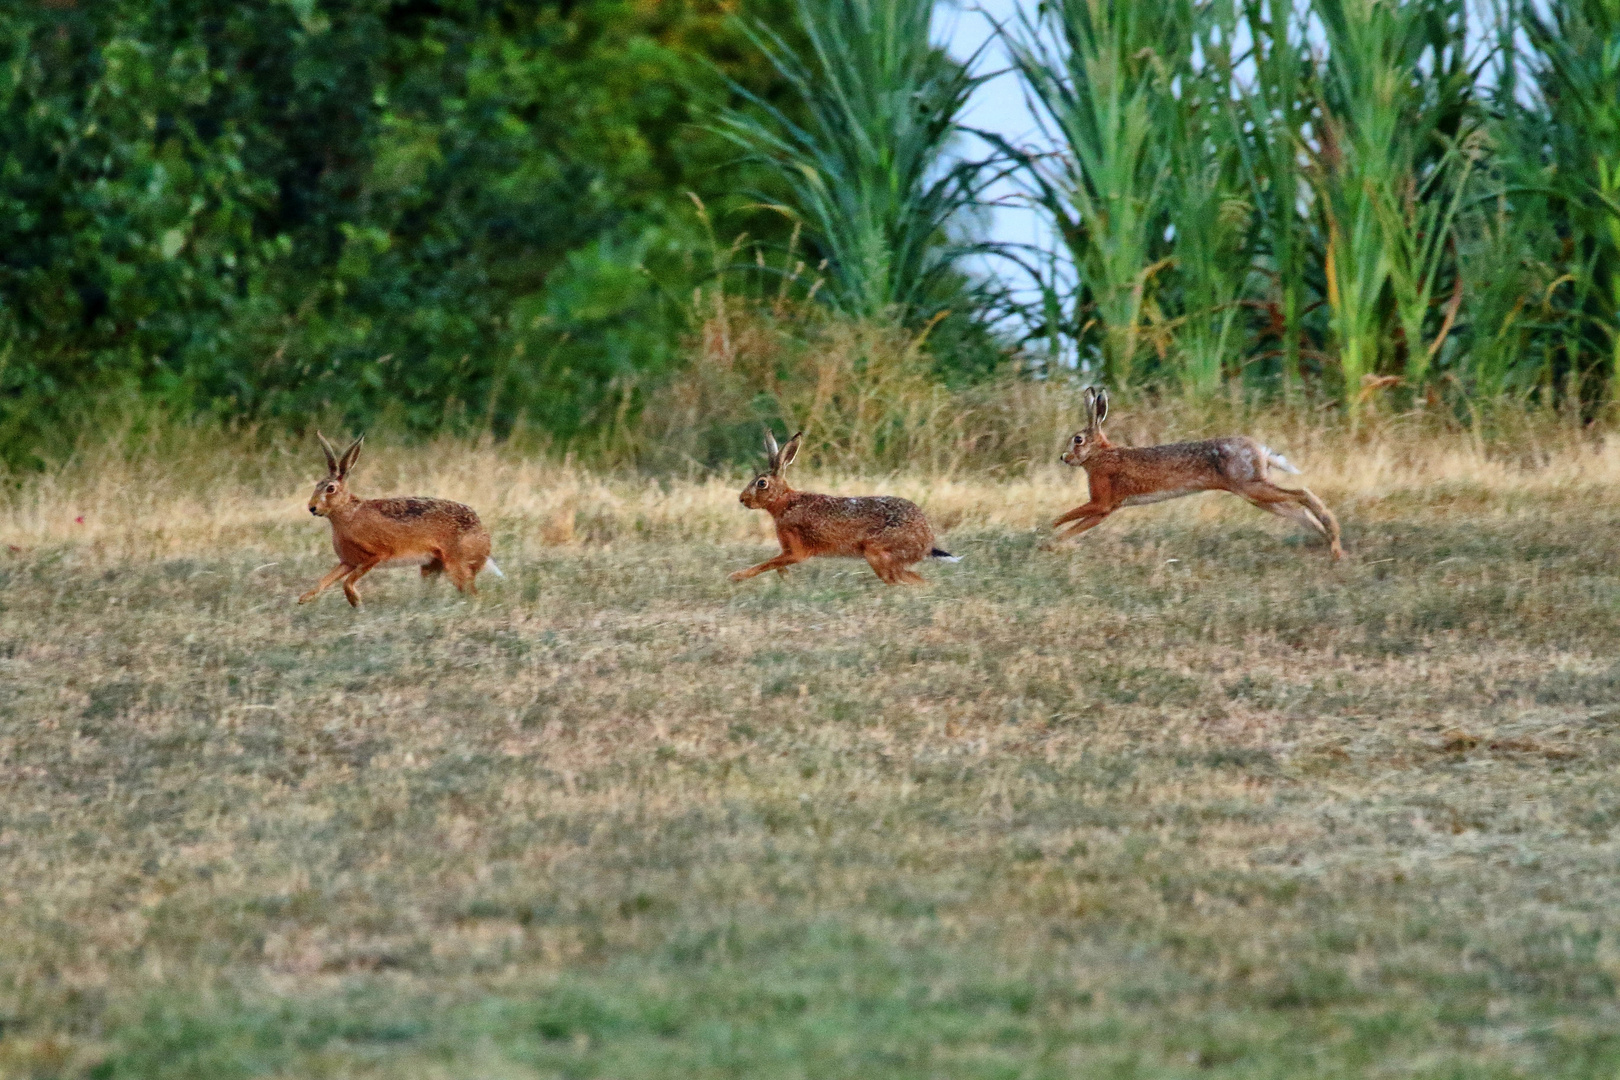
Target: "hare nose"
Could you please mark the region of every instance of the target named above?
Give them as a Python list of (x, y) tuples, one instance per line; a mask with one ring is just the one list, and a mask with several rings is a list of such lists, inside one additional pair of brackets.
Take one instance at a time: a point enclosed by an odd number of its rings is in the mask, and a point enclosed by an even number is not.
[(309, 508), (309, 512), (314, 516), (319, 516), (319, 512), (317, 507), (311, 505)]

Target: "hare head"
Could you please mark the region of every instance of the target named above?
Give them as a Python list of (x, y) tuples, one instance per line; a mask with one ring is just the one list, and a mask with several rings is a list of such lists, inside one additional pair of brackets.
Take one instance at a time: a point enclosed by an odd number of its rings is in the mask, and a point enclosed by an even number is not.
[(346, 488), (346, 478), (356, 461), (364, 438), (363, 434), (355, 440), (340, 458), (330, 444), (318, 430), (317, 437), (321, 443), (328, 467), (327, 475), (316, 485), (309, 504), (310, 514), (317, 516), (327, 516), (333, 511), (357, 500)]
[(1102, 424), (1108, 413), (1107, 391), (1088, 387), (1084, 394), (1086, 425), (1073, 435), (1061, 458), (1064, 463), (1073, 466), (1083, 466), (1096, 450), (1111, 445), (1102, 431)]
[(765, 433), (765, 447), (768, 458), (768, 469), (757, 474), (741, 492), (740, 503), (751, 509), (765, 509), (790, 491), (784, 477), (785, 468), (794, 461), (800, 447), (803, 432), (796, 433), (785, 446), (779, 448), (773, 434), (767, 426)]

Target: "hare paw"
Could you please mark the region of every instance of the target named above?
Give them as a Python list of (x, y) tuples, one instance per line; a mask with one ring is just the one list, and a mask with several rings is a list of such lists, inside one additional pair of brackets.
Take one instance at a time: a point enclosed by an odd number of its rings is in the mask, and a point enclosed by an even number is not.
[(311, 590), (298, 597), (297, 602), (300, 605), (310, 602), (318, 597), (318, 591)]
[(747, 570), (739, 570), (728, 575), (728, 580), (732, 582), (740, 582), (746, 580), (751, 576)]

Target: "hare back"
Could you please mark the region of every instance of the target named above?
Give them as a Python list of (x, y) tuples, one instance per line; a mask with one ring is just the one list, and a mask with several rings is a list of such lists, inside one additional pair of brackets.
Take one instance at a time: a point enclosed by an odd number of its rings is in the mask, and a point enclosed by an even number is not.
[(914, 561), (924, 558), (933, 545), (933, 532), (920, 508), (908, 500), (890, 496), (840, 497), (802, 493), (778, 518), (778, 532), (796, 537), (801, 544), (821, 554), (861, 556), (871, 547), (904, 556), (916, 550)]
[(471, 531), (482, 527), (476, 512), (466, 505), (446, 500), (422, 497), (396, 497), (365, 500), (360, 509), (393, 523), (415, 527), (431, 526), (451, 529), (457, 532)]
[[(1116, 449), (1097, 462), (1113, 481), (1115, 489), (1133, 502), (1155, 501), (1266, 479), (1267, 459), (1265, 451), (1255, 440), (1245, 436), (1230, 436), (1200, 441)], [(1093, 465), (1088, 471), (1098, 471)]]
[(334, 548), (344, 562), (378, 559), (383, 561), (422, 562), (443, 559), (469, 563), (480, 562), (489, 554), (490, 536), (471, 507), (445, 500), (406, 497), (362, 501), (351, 514), (333, 518)]

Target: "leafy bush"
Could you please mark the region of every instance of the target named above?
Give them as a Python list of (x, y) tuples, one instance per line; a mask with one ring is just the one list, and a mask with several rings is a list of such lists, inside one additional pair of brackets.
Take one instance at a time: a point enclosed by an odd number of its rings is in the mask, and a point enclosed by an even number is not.
[[(46, 438), (55, 423), (121, 389), (216, 415), (296, 417), (331, 411), (356, 421), (388, 414), (416, 429), (476, 421), (503, 430), (526, 418), (567, 439), (614, 410), (614, 381), (669, 362), (676, 333), (661, 287), (682, 282), (688, 188), (728, 206), (724, 144), (690, 124), (730, 80), (768, 98), (776, 79), (717, 0), (684, 0), (651, 6), (620, 0), (584, 0), (559, 6), (465, 0), (418, 6), (371, 0), (214, 5), (192, 0), (120, 0), (94, 5), (6, 5), (0, 22), (0, 444), (16, 454)], [(751, 0), (747, 12), (768, 16), (776, 0)]]

